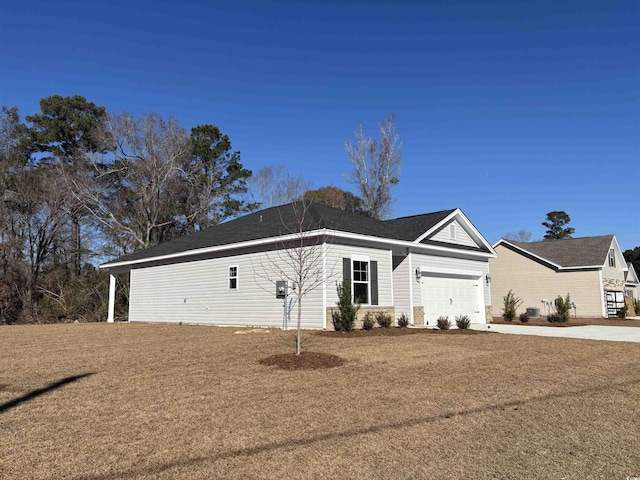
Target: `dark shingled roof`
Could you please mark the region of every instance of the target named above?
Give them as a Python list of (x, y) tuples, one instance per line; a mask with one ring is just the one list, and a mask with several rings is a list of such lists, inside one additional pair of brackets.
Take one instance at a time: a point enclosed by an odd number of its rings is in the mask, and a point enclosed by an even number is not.
[(402, 238), (398, 237), (394, 237), (402, 240), (413, 241), (451, 214), (455, 209), (442, 211), (393, 219), (385, 222), (390, 225), (395, 229), (397, 229), (398, 233)]
[[(261, 210), (206, 229), (199, 232), (123, 256), (103, 265), (106, 266), (115, 263), (149, 259), (181, 252), (254, 240), (265, 239), (296, 232), (296, 216), (294, 208), (302, 210), (302, 204), (293, 203)], [(319, 203), (310, 203), (304, 221), (304, 232), (324, 228), (381, 238), (413, 241), (455, 210), (451, 210), (384, 221), (378, 220), (329, 207)]]
[(508, 241), (509, 243), (518, 247), (523, 250), (539, 257), (561, 267), (574, 267), (597, 266), (603, 265), (606, 259), (614, 236), (612, 235), (601, 236), (530, 242), (522, 242)]

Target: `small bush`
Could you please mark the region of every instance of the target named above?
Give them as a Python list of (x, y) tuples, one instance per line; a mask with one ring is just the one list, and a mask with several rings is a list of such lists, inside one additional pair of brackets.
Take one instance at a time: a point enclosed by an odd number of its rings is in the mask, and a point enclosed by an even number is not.
[(363, 318), (362, 323), (362, 328), (367, 331), (371, 330), (374, 326), (375, 324), (375, 320), (373, 315), (371, 312), (367, 312)]
[(349, 331), (353, 330), (358, 311), (360, 307), (359, 305), (353, 305), (351, 298), (351, 286), (350, 282), (342, 282), (337, 284), (338, 303), (337, 301), (338, 311), (332, 311), (332, 322), (336, 331)]
[(470, 317), (467, 315), (460, 315), (455, 318), (455, 320), (456, 324), (459, 329), (468, 329), (470, 325)]
[(547, 321), (550, 323), (563, 323), (567, 321), (564, 317), (554, 312), (555, 313), (550, 313), (547, 317)]
[(618, 318), (626, 318), (628, 314), (628, 308), (626, 304), (624, 307), (618, 310), (617, 314)]
[(451, 323), (447, 316), (440, 316), (437, 320), (437, 327), (442, 330), (447, 330), (451, 327)]
[(556, 312), (555, 322), (563, 323), (568, 321), (570, 317), (571, 307), (570, 295), (568, 293), (565, 298), (558, 296), (554, 301), (554, 305)]
[(503, 316), (504, 320), (511, 322), (515, 318), (517, 309), (523, 302), (520, 297), (516, 297), (512, 290), (509, 290), (508, 294), (503, 297)]
[(640, 298), (638, 299), (633, 299), (633, 304), (636, 315), (640, 315)]
[(392, 323), (392, 319), (391, 317), (388, 313), (383, 311), (380, 311), (375, 314), (376, 321), (380, 327), (384, 328), (388, 328), (390, 327)]
[(519, 317), (521, 323), (526, 323), (529, 321), (529, 317), (527, 313), (521, 313)]
[(398, 319), (397, 321), (398, 327), (403, 328), (407, 328), (410, 322), (409, 319), (408, 315), (404, 313), (402, 313)]

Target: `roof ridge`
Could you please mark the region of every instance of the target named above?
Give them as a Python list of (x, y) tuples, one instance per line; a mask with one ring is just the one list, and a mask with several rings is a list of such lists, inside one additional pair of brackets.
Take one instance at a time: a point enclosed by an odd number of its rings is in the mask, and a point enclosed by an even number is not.
[(407, 216), (399, 217), (392, 219), (385, 220), (383, 221), (388, 222), (396, 220), (401, 220), (405, 219), (414, 218), (430, 215), (434, 215), (447, 212), (452, 212), (458, 209), (458, 207), (451, 209), (445, 209), (433, 212), (429, 212), (420, 214), (409, 215)]

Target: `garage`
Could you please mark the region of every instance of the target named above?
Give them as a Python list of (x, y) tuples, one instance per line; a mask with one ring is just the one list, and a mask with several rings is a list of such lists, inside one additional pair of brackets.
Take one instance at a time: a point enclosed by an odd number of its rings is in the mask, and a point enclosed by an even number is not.
[(441, 274), (430, 272), (422, 272), (421, 285), (422, 300), (424, 308), (426, 326), (435, 326), (439, 316), (447, 316), (453, 324), (456, 316), (468, 315), (473, 323), (484, 323), (483, 308), (483, 293), (480, 273), (451, 275)]

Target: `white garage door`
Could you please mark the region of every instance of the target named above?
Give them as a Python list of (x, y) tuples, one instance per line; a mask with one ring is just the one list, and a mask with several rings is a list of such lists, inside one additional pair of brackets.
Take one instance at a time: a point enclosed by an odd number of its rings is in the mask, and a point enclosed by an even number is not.
[(450, 321), (455, 325), (455, 316), (468, 315), (473, 323), (482, 323), (482, 287), (480, 278), (456, 278), (441, 276), (427, 276), (423, 274), (421, 287), (422, 299), (425, 312), (425, 319), (426, 325), (432, 326), (436, 324), (437, 318), (441, 316), (448, 316)]

